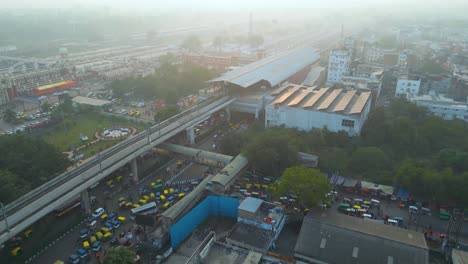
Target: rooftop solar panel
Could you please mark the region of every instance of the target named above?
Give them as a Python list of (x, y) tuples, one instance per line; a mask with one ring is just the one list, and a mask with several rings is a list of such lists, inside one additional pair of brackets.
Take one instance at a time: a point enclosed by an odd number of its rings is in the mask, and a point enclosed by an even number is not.
[(365, 92), (360, 94), (359, 98), (358, 98), (353, 106), (350, 111), (350, 114), (354, 114), (361, 113), (366, 103), (370, 96), (371, 92)]
[(337, 90), (333, 90), (328, 96), (317, 108), (319, 110), (327, 109), (341, 92), (342, 92), (342, 89), (335, 89)]
[(349, 91), (343, 96), (338, 104), (334, 107), (333, 112), (342, 111), (343, 111), (350, 102), (357, 91), (356, 90), (352, 90), (350, 91)]
[(279, 97), (275, 100), (274, 99), (273, 104), (280, 104), (282, 103), (294, 93), (302, 86), (299, 85), (295, 85), (295, 86), (291, 88), (285, 93)]
[(289, 106), (294, 106), (300, 103), (307, 95), (311, 93), (314, 89), (315, 88), (311, 87), (306, 89), (305, 89), (291, 101), (288, 105)]
[(329, 88), (322, 88), (314, 94), (303, 106), (304, 108), (307, 107), (312, 107), (321, 97)]

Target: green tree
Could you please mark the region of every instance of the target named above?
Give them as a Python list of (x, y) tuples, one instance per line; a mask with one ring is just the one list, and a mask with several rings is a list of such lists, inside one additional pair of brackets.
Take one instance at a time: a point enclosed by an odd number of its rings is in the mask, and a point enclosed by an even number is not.
[(367, 178), (374, 180), (380, 176), (376, 175), (389, 168), (388, 164), (389, 160), (385, 153), (379, 148), (375, 147), (359, 147), (352, 153), (351, 158), (348, 164), (349, 168), (353, 172), (357, 175), (361, 175)]
[(51, 107), (51, 104), (47, 102), (44, 102), (41, 106), (41, 111), (44, 112), (49, 112)]
[(131, 264), (135, 263), (136, 253), (129, 248), (121, 246), (116, 246), (118, 247), (113, 247), (109, 248), (108, 252), (104, 260), (104, 264)]
[(220, 149), (223, 154), (230, 155), (235, 155), (239, 154), (247, 142), (247, 137), (245, 133), (232, 132), (227, 134), (221, 139), (220, 144)]
[(186, 49), (192, 52), (197, 51), (199, 51), (202, 47), (201, 41), (200, 41), (199, 37), (195, 35), (191, 35), (184, 40), (181, 46)]
[(16, 121), (16, 112), (9, 108), (8, 108), (4, 111), (3, 116), (3, 120), (8, 123), (10, 124), (14, 124)]
[(298, 160), (298, 155), (297, 153), (299, 149), (291, 137), (279, 130), (273, 130), (269, 131), (266, 131), (247, 144), (243, 151), (253, 166), (257, 169), (269, 175), (278, 176), (286, 168), (297, 164)]
[(334, 173), (338, 172), (342, 175), (347, 173), (346, 172), (349, 157), (346, 151), (340, 148), (334, 147), (330, 148), (325, 148), (319, 152), (319, 166), (320, 170), (329, 173)]
[(16, 198), (20, 196), (25, 194), (30, 188), (29, 184), (21, 178), (7, 170), (0, 170), (0, 202), (6, 204), (12, 201)]
[(171, 105), (155, 113), (154, 118), (155, 121), (159, 121), (160, 122), (169, 118), (179, 113), (179, 108), (175, 105)]
[(282, 175), (279, 183), (277, 187), (277, 191), (279, 195), (292, 194), (297, 196), (297, 202), (304, 208), (308, 208), (315, 207), (324, 201), (326, 193), (330, 192), (331, 188), (327, 178), (325, 177), (317, 170), (299, 166), (287, 168)]
[(9, 136), (7, 137), (0, 137), (0, 149), (9, 150), (0, 152), (0, 168), (7, 170), (29, 183), (34, 188), (54, 177), (56, 173), (64, 171), (70, 164), (66, 157), (54, 147), (42, 140), (20, 136)]

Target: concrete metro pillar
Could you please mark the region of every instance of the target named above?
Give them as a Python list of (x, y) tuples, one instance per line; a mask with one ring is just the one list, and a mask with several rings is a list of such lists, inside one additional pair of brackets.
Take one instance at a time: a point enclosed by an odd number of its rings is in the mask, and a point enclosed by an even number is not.
[(138, 173), (138, 169), (137, 160), (136, 158), (134, 159), (130, 162), (131, 167), (132, 179), (134, 183), (137, 183), (139, 179)]
[(189, 141), (190, 146), (195, 144), (195, 136), (194, 129), (193, 127), (186, 129), (187, 133), (187, 137)]
[(90, 200), (87, 189), (86, 189), (82, 191), (80, 195), (81, 197), (81, 206), (84, 211), (88, 214), (92, 213), (91, 212), (91, 205)]
[(226, 119), (229, 123), (231, 120), (231, 116), (230, 109), (229, 108), (225, 108), (226, 115)]

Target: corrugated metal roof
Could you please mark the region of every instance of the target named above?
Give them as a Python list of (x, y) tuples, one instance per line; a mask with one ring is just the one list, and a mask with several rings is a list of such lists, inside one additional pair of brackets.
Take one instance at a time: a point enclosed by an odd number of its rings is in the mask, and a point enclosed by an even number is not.
[(307, 66), (314, 63), (319, 60), (320, 56), (313, 48), (307, 48), (309, 47), (287, 51), (273, 56), (271, 56), (266, 58), (239, 68), (235, 70), (224, 73), (222, 76), (211, 80), (208, 82), (218, 82), (223, 81), (235, 84), (245, 88), (262, 80), (268, 81), (272, 87), (287, 79)]
[(253, 213), (255, 213), (261, 205), (263, 201), (263, 200), (255, 198), (249, 197), (248, 197), (239, 205), (238, 210), (241, 210)]
[(248, 162), (247, 158), (241, 155), (238, 155), (222, 170), (213, 178), (211, 182), (215, 182), (222, 185), (222, 186), (226, 187), (242, 169), (246, 166), (247, 166)]

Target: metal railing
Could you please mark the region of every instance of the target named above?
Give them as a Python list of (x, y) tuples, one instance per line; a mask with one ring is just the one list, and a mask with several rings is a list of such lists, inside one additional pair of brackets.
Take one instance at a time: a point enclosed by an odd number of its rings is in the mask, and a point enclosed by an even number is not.
[(176, 122), (184, 124), (200, 115), (198, 111), (211, 104), (217, 102), (221, 104), (228, 101), (230, 97), (212, 97), (201, 102), (195, 106), (159, 123), (116, 145), (97, 154), (95, 158), (77, 167), (54, 178), (21, 197), (11, 203), (6, 205), (0, 219), (3, 220), (5, 215), (8, 216), (13, 214), (33, 201), (37, 200), (45, 194), (58, 187), (98, 164), (111, 157), (130, 146), (144, 139), (149, 135), (156, 133), (162, 129)]

